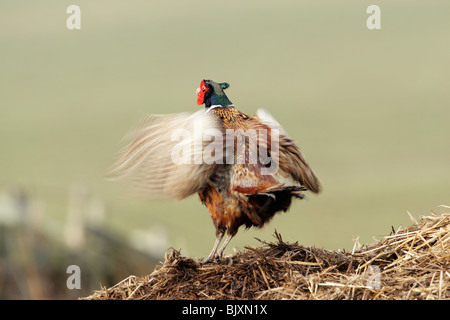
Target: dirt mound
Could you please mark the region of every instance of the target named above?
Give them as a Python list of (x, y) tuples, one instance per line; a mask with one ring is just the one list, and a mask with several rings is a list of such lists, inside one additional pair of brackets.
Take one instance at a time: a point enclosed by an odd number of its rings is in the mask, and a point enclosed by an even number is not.
[(354, 252), (331, 251), (284, 242), (280, 234), (275, 233), (276, 242), (272, 243), (261, 242), (261, 246), (254, 248), (247, 247), (244, 251), (216, 262), (201, 264), (191, 258), (183, 257), (175, 250), (168, 250), (164, 261), (150, 275), (143, 277), (131, 276), (110, 288), (103, 288), (84, 299), (281, 299), (450, 299), (450, 213), (423, 217), (412, 225), (406, 228), (394, 231), (379, 242), (362, 248)]

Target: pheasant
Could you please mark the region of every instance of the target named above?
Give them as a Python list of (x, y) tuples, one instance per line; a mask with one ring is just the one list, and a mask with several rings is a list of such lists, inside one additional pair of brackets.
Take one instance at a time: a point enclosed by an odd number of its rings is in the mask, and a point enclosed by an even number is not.
[[(166, 115), (146, 115), (126, 137), (129, 142), (123, 149), (119, 158), (110, 171), (110, 176), (116, 178), (128, 177), (136, 193), (147, 198), (168, 198), (183, 199), (196, 193), (209, 212), (216, 230), (216, 239), (210, 254), (203, 261), (204, 263), (221, 257), (230, 240), (236, 235), (240, 226), (260, 228), (278, 212), (287, 211), (291, 205), (292, 198), (304, 199), (304, 191), (319, 193), (321, 189), (319, 180), (302, 155), (299, 149), (277, 121), (266, 111), (260, 109), (253, 115), (247, 115), (237, 110), (224, 91), (229, 87), (229, 83), (218, 83), (211, 80), (202, 80), (197, 91), (197, 105), (205, 105), (205, 109), (192, 114), (186, 113)], [(227, 237), (220, 248), (218, 247), (226, 233)]]

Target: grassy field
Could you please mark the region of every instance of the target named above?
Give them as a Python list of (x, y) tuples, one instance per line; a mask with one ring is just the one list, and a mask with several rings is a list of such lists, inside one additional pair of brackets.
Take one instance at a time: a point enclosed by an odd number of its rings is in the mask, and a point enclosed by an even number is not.
[(103, 180), (104, 172), (113, 161), (123, 135), (143, 113), (171, 113), (197, 110), (195, 91), (202, 78), (229, 82), (228, 97), (242, 112), (253, 113), (259, 108), (268, 109), (296, 141), (323, 184), (323, 193), (295, 203), (289, 213), (279, 215), (262, 230), (241, 231), (229, 246), (228, 252), (258, 243), (253, 237), (271, 240), (275, 228), (289, 242), (329, 249), (353, 248), (352, 238), (359, 236), (360, 243), (369, 243), (395, 228), (409, 224), (408, 211), (414, 216), (440, 210), (438, 205), (450, 203), (450, 38), (449, 3), (442, 1), (377, 2), (381, 9), (381, 30), (367, 30), (366, 25), (368, 1), (195, 1), (75, 1), (81, 7), (81, 30), (67, 30), (66, 25), (68, 1), (21, 1), (3, 0), (0, 5), (0, 191), (24, 188), (44, 202), (44, 218), (65, 221), (69, 189), (80, 184), (105, 203), (107, 226), (122, 234), (163, 225), (168, 234), (167, 245), (182, 250), (182, 254), (200, 258), (207, 255), (214, 241), (214, 229), (206, 208), (194, 197), (182, 202), (141, 202), (121, 196), (121, 185)]

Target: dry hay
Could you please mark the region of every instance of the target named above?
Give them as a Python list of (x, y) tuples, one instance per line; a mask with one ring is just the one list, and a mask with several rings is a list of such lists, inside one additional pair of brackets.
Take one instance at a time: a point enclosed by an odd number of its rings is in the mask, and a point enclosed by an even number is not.
[(362, 248), (352, 253), (326, 250), (285, 243), (279, 234), (275, 233), (276, 243), (262, 242), (262, 246), (255, 248), (247, 247), (245, 251), (226, 258), (219, 262), (212, 262), (203, 265), (188, 257), (182, 257), (178, 251), (170, 250), (166, 253), (165, 262), (159, 265), (150, 275), (143, 277), (131, 276), (110, 288), (103, 288), (85, 299), (450, 299), (450, 213), (423, 217), (409, 227), (393, 232), (378, 243)]

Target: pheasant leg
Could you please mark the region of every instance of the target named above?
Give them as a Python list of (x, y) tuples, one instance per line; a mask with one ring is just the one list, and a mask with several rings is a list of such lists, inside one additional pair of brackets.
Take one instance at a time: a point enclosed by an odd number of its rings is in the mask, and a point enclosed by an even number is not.
[(222, 257), (223, 252), (232, 238), (233, 238), (233, 235), (228, 234), (227, 237), (221, 247), (218, 251), (217, 253), (217, 257)]
[(203, 263), (205, 263), (211, 261), (216, 255), (217, 249), (224, 235), (224, 231), (220, 231), (216, 232), (216, 239), (213, 247), (212, 250), (207, 258), (201, 261)]

